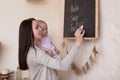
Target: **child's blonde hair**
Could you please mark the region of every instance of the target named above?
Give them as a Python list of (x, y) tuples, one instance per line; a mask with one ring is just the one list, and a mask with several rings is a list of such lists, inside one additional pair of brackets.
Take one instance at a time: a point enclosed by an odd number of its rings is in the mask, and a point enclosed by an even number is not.
[(37, 20), (38, 24), (40, 23), (44, 23), (46, 26), (47, 28), (47, 23), (45, 21), (41, 20)]

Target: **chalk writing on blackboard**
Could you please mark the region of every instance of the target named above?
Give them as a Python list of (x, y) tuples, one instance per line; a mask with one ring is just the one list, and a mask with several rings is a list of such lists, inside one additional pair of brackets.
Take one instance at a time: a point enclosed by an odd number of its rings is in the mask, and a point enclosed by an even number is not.
[(84, 28), (86, 32), (85, 33), (84, 37), (94, 37), (92, 38), (96, 37), (96, 1), (99, 2), (96, 0), (65, 0), (65, 6), (64, 21), (64, 38), (72, 38), (74, 37), (74, 33), (78, 27), (81, 27), (79, 26), (84, 25)]

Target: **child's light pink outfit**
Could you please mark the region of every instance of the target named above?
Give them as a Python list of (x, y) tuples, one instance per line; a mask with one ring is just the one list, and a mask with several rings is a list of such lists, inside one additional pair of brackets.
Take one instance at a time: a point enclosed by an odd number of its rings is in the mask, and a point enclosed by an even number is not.
[(41, 39), (41, 45), (40, 46), (48, 49), (52, 51), (53, 55), (53, 57), (59, 60), (61, 59), (59, 55), (56, 53), (54, 45), (52, 43), (52, 38), (51, 37), (47, 35), (48, 36), (46, 36)]

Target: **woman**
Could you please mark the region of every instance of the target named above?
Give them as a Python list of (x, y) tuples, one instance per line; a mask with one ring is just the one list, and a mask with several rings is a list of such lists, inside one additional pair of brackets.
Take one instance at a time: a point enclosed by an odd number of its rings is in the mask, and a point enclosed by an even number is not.
[(75, 57), (76, 57), (78, 48), (80, 45), (82, 41), (82, 38), (85, 32), (82, 28), (77, 29), (75, 33), (75, 38), (76, 40), (72, 48), (71, 49), (69, 54), (62, 60), (61, 61), (53, 58), (50, 56), (43, 50), (38, 47), (38, 43), (39, 41), (42, 37), (42, 28), (39, 26), (38, 25), (37, 21), (33, 18), (28, 18), (30, 19), (23, 20), (20, 25), (19, 32), (19, 63), (20, 69), (24, 70), (28, 69), (30, 73), (30, 76), (31, 80), (58, 80), (58, 77), (55, 70), (67, 70), (70, 65)]

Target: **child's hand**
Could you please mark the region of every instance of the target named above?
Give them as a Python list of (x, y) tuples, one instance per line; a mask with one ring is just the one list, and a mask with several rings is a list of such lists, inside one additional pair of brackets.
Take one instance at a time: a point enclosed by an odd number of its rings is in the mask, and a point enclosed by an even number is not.
[(58, 54), (62, 53), (57, 49), (56, 48), (56, 53)]

